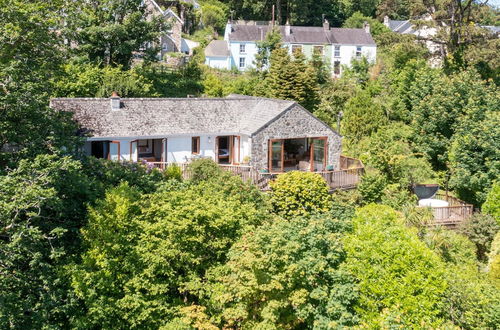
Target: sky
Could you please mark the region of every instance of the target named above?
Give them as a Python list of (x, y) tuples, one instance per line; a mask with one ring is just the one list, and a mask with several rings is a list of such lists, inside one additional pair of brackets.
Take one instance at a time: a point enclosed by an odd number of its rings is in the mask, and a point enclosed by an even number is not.
[(488, 3), (496, 7), (500, 7), (500, 0), (489, 0)]

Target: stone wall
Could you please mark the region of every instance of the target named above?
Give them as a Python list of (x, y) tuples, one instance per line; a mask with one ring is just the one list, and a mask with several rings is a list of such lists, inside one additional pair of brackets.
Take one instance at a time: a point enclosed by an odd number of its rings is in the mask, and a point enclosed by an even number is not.
[(296, 105), (277, 119), (269, 124), (259, 132), (252, 136), (251, 165), (258, 169), (268, 169), (269, 139), (305, 138), (316, 137), (328, 137), (327, 156), (327, 165), (333, 165), (335, 170), (340, 169), (341, 139), (340, 135), (325, 124), (316, 118), (301, 106)]

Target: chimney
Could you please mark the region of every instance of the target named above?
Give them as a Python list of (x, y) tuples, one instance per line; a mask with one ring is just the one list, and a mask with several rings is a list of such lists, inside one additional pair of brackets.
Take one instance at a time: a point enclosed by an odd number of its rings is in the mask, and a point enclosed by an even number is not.
[(330, 25), (328, 20), (326, 19), (324, 19), (323, 23), (323, 27), (325, 31), (331, 30), (330, 29)]
[(286, 36), (290, 36), (291, 32), (291, 27), (288, 20), (287, 19), (285, 26), (285, 34)]
[(111, 96), (110, 99), (111, 105), (111, 109), (114, 110), (119, 110), (121, 106), (121, 101), (120, 97), (116, 91), (114, 91)]
[(383, 24), (387, 27), (389, 27), (389, 17), (386, 15), (385, 14)]
[(365, 21), (363, 25), (363, 27), (366, 33), (369, 34), (370, 34), (370, 27), (369, 23)]

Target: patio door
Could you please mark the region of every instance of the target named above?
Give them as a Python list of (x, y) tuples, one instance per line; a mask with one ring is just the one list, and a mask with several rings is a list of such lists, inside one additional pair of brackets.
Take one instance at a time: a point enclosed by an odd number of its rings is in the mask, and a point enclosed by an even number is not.
[(109, 152), (108, 159), (118, 161), (120, 160), (120, 142), (118, 141), (110, 141), (109, 146)]
[(326, 167), (326, 153), (327, 147), (326, 149), (327, 139), (325, 138), (313, 138), (311, 146), (311, 171), (318, 172), (325, 171)]
[(278, 140), (270, 140), (269, 145), (269, 166), (270, 172), (283, 172), (284, 170), (284, 164), (283, 160), (284, 156), (284, 140), (280, 139)]

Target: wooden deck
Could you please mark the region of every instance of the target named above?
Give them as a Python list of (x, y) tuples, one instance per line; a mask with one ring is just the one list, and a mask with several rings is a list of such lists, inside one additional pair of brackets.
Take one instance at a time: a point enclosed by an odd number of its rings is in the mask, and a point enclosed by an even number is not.
[(473, 205), (464, 202), (450, 195), (446, 192), (439, 191), (434, 198), (446, 201), (450, 204), (446, 207), (432, 207), (432, 211), (434, 216), (434, 221), (433, 226), (442, 226), (451, 229), (455, 229), (459, 226), (473, 214)]
[[(338, 190), (345, 190), (354, 189), (359, 183), (364, 172), (364, 167), (361, 161), (352, 158), (341, 156), (341, 170), (317, 172), (319, 174), (324, 178), (331, 191)], [(270, 182), (276, 179), (279, 173), (263, 173), (250, 166), (240, 165), (219, 165), (221, 169), (230, 172), (239, 177), (245, 182), (249, 182), (257, 186), (260, 190), (265, 191), (270, 190)], [(188, 163), (179, 163), (175, 165), (180, 167), (184, 179), (189, 179)], [(174, 163), (155, 162), (151, 162), (147, 165), (163, 170)]]

